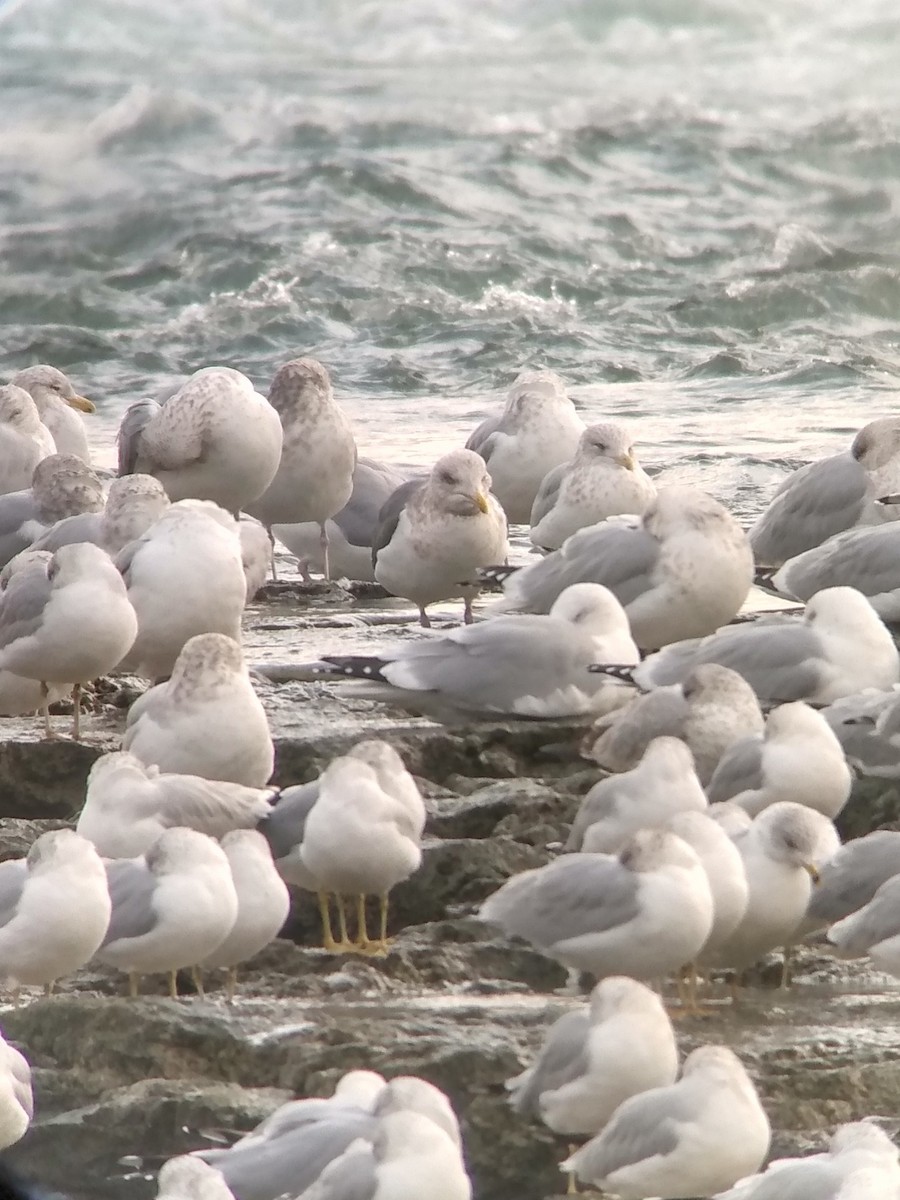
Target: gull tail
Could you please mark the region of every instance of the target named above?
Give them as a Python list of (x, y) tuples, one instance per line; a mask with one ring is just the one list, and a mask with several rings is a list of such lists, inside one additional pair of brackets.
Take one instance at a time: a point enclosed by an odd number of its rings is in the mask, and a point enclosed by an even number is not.
[(350, 678), (388, 682), (382, 672), (389, 661), (375, 656), (324, 656), (320, 665), (320, 677), (341, 678)]
[(881, 505), (888, 506), (896, 505), (900, 504), (900, 493), (893, 493), (877, 498), (876, 503)]
[(600, 673), (630, 683), (634, 683), (634, 673), (638, 668), (634, 665), (599, 664), (595, 663), (589, 665), (587, 669), (591, 673)]

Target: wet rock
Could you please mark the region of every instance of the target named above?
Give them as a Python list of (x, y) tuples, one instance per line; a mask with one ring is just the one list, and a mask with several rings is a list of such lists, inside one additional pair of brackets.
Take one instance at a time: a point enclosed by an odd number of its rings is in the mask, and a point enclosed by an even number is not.
[(38, 837), (51, 830), (70, 826), (70, 822), (55, 819), (25, 820), (14, 818), (0, 818), (0, 861), (24, 857)]
[(581, 798), (573, 799), (570, 780), (548, 783), (541, 779), (519, 778), (497, 782), (461, 797), (450, 797), (433, 800), (429, 805), (428, 831), (440, 837), (489, 838), (498, 833), (539, 845), (543, 833), (549, 830), (550, 836), (544, 840), (558, 840), (562, 829), (570, 824)]
[(72, 819), (83, 803), (87, 775), (95, 760), (102, 754), (120, 747), (122, 733), (107, 729), (97, 730), (93, 717), (87, 721), (86, 741), (76, 742), (63, 737), (44, 741), (38, 721), (18, 719), (3, 722), (4, 741), (0, 745), (0, 817)]

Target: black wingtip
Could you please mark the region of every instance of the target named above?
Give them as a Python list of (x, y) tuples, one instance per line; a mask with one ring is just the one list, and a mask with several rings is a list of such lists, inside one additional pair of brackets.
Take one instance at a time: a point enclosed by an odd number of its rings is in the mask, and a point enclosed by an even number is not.
[(485, 567), (477, 569), (477, 578), (481, 586), (487, 590), (502, 590), (503, 584), (513, 575), (519, 571), (521, 567), (504, 564)]
[(754, 572), (754, 585), (770, 591), (777, 591), (773, 584), (774, 578), (780, 568), (757, 566)]
[(630, 683), (634, 682), (634, 673), (637, 668), (632, 665), (600, 664), (590, 664), (587, 669), (591, 673), (600, 673)]
[(876, 499), (876, 503), (886, 506), (896, 505), (900, 504), (900, 493), (891, 493)]
[(387, 682), (382, 672), (383, 668), (387, 665), (387, 660), (372, 656), (323, 656), (322, 663), (326, 665), (322, 670), (322, 676), (330, 678), (349, 678), (375, 680), (381, 682)]

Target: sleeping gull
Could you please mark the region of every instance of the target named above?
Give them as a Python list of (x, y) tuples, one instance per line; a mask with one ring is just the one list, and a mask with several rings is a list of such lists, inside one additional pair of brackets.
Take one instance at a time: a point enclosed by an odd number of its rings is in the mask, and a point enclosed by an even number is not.
[(238, 901), (228, 860), (218, 842), (192, 829), (175, 828), (164, 831), (144, 857), (111, 860), (105, 865), (112, 907), (108, 928), (95, 958), (129, 975), (129, 996), (138, 996), (140, 974), (166, 973), (170, 996), (177, 999), (176, 971), (194, 966), (225, 941), (238, 915)]
[(266, 581), (272, 556), (272, 543), (268, 533), (262, 523), (243, 512), (240, 516), (238, 531), (241, 549), (241, 555), (246, 585), (246, 605), (251, 603)]
[(533, 504), (547, 472), (574, 457), (585, 426), (567, 395), (563, 381), (552, 370), (523, 371), (511, 387), (503, 412), (483, 421), (469, 437), (465, 447), (479, 454), (490, 469), (495, 494), (511, 522), (526, 524), (530, 521)]
[(233, 1000), (237, 982), (238, 966), (256, 955), (278, 935), (287, 920), (290, 907), (290, 897), (287, 887), (275, 867), (269, 846), (262, 834), (252, 829), (237, 829), (229, 832), (221, 839), (221, 846), (228, 860), (238, 900), (237, 917), (227, 937), (195, 967), (195, 980), (199, 983), (201, 969), (226, 969), (226, 995), (229, 1002)]
[[(65, 685), (53, 684), (42, 685), (40, 681), (23, 677), (5, 669), (0, 669), (0, 716), (11, 716), (36, 713), (45, 703), (52, 704), (64, 699), (69, 690)], [(0, 594), (0, 615), (5, 605), (13, 608), (17, 605), (16, 594), (21, 588), (24, 597), (29, 598), (36, 592), (48, 589), (47, 570), (51, 556), (49, 552), (39, 552), (25, 551), (3, 569), (3, 590)]]
[(418, 606), (420, 623), (428, 628), (427, 606), (437, 601), (460, 597), (464, 598), (466, 624), (472, 621), (471, 604), (479, 589), (477, 569), (506, 560), (508, 549), (506, 516), (496, 500), (490, 495), (491, 480), (479, 455), (467, 450), (456, 450), (439, 459), (426, 479), (405, 483), (391, 495), (381, 510), (372, 552), (375, 579), (392, 594), (410, 599)]
[(103, 940), (110, 917), (110, 900), (103, 864), (93, 844), (69, 829), (58, 829), (42, 834), (34, 843), (25, 858), (0, 863), (0, 977), (15, 981), (15, 985), (42, 985), (48, 994), (57, 979), (71, 974), (89, 961)]
[(35, 467), (40, 461), (56, 452), (55, 444), (49, 432), (41, 422), (37, 409), (29, 394), (22, 389), (11, 385), (0, 388), (0, 493), (7, 494), (29, 488)]
[(200, 1159), (189, 1155), (184, 1155), (167, 1161), (160, 1170), (158, 1177), (158, 1188), (156, 1200), (234, 1200), (234, 1195), (227, 1186), (220, 1172)]
[[(127, 544), (142, 536), (170, 504), (160, 482), (148, 475), (132, 475), (111, 480), (105, 506), (99, 509), (85, 509), (57, 520), (30, 544), (33, 550), (46, 549), (53, 552), (63, 545), (86, 541), (97, 544), (113, 557)], [(2, 502), (0, 502), (0, 520), (2, 520)], [(43, 463), (36, 476), (44, 469)]]
[(642, 514), (656, 495), (656, 487), (637, 462), (630, 434), (622, 426), (614, 424), (590, 425), (582, 434), (574, 459), (551, 470), (543, 480), (532, 509), (530, 537), (535, 546), (550, 550), (558, 549), (567, 538), (580, 529), (619, 514)]
[(832, 820), (840, 813), (850, 796), (853, 778), (838, 740), (822, 715), (800, 700), (774, 708), (767, 717), (764, 735), (743, 739), (733, 744), (723, 757), (706, 790), (711, 803), (729, 800), (745, 808), (752, 817), (776, 801), (787, 800), (813, 808)]
[(4, 1150), (21, 1139), (29, 1126), (34, 1110), (31, 1066), (23, 1054), (3, 1038), (0, 1033), (0, 1150)]
[(651, 1089), (622, 1103), (604, 1130), (563, 1163), (563, 1169), (625, 1200), (709, 1196), (759, 1168), (769, 1148), (770, 1125), (750, 1077), (737, 1056), (725, 1046), (707, 1045), (695, 1049), (685, 1060), (680, 1080), (670, 1086)]
[(610, 976), (596, 985), (590, 995), (588, 1004), (561, 1016), (548, 1030), (534, 1064), (518, 1076), (506, 1082), (511, 1106), (523, 1116), (538, 1117), (557, 1134), (593, 1136), (607, 1123), (617, 1107), (629, 1097), (652, 1088), (673, 1084), (677, 1076), (679, 1057), (672, 1024), (660, 997), (641, 982), (622, 976)]
[[(379, 524), (379, 513), (391, 495), (407, 481), (407, 476), (388, 464), (368, 458), (360, 458), (353, 473), (353, 489), (349, 500), (339, 512), (325, 522), (325, 527), (332, 577), (356, 580), (375, 581), (372, 558), (372, 547)], [(297, 559), (301, 574), (308, 579), (310, 569), (325, 571), (320, 525), (312, 522), (273, 525), (272, 533)]]
[(644, 650), (656, 649), (677, 640), (707, 635), (735, 616), (747, 596), (753, 577), (753, 561), (746, 535), (728, 511), (715, 499), (692, 488), (673, 486), (661, 488), (638, 524), (616, 517), (573, 534), (560, 549), (522, 570), (489, 572), (488, 577), (506, 577), (500, 609), (546, 613), (564, 588), (578, 582), (594, 582), (608, 587), (626, 608), (635, 642)]
[(662, 823), (676, 812), (690, 809), (702, 811), (707, 807), (707, 800), (696, 774), (691, 753), (687, 746), (676, 738), (662, 737), (652, 740), (638, 764), (632, 771), (602, 779), (586, 794), (576, 815), (564, 849), (571, 851), (588, 850), (592, 852), (617, 853), (628, 839), (640, 829)]
[(82, 685), (115, 668), (131, 646), (137, 633), (137, 620), (118, 572), (106, 552), (88, 542), (61, 547), (50, 560), (46, 576), (36, 571), (21, 575), (22, 587), (8, 586), (0, 599), (0, 668), (40, 682), (46, 737), (53, 737), (48, 706), (50, 684), (70, 685), (74, 704), (73, 735), (77, 741), (80, 733), (80, 698)]
[(877, 968), (894, 976), (900, 976), (900, 878), (895, 874), (882, 883), (868, 903), (831, 926), (827, 933), (827, 939), (841, 957), (850, 959), (868, 956)]
[[(341, 938), (336, 944), (325, 921), (325, 948), (338, 951), (352, 949), (366, 953), (381, 953), (387, 950), (388, 891), (413, 874), (421, 864), (421, 837), (424, 824), (424, 807), (419, 796), (418, 810), (414, 810), (406, 797), (398, 799), (394, 787), (386, 786), (377, 769), (358, 756), (347, 756), (333, 760), (319, 778), (319, 797), (307, 815), (300, 852), (301, 861), (319, 885), (320, 895), (336, 895)], [(371, 939), (367, 933), (365, 902), (367, 895), (378, 895), (380, 904), (380, 925), (378, 937)], [(357, 938), (352, 943), (347, 935), (345, 901), (356, 902)], [(327, 912), (322, 901), (324, 922)]]
[(169, 680), (150, 689), (135, 701), (128, 714), (122, 745), (145, 763), (157, 765), (162, 772), (195, 775), (243, 784), (248, 787), (263, 787), (270, 778), (274, 764), (274, 748), (265, 712), (251, 685), (240, 644), (222, 634), (210, 633), (190, 638), (179, 655)]
[(762, 733), (764, 720), (756, 695), (741, 675), (711, 662), (692, 669), (681, 683), (636, 696), (630, 703), (600, 718), (583, 739), (582, 754), (609, 771), (627, 771), (636, 766), (651, 740), (660, 735), (682, 738), (692, 752), (698, 777), (704, 785), (708, 783), (722, 756), (733, 743), (744, 736)]
[(103, 856), (109, 858), (136, 857), (146, 852), (167, 828), (188, 827), (219, 839), (233, 829), (252, 829), (269, 814), (276, 792), (272, 789), (259, 789), (229, 782), (211, 781), (196, 775), (162, 774), (156, 766), (148, 766), (127, 750), (104, 755), (96, 760), (88, 775), (85, 803), (78, 818), (77, 831), (92, 842)]
[(199, 634), (218, 633), (239, 641), (247, 588), (237, 521), (226, 511), (210, 501), (185, 500), (173, 503), (143, 535), (120, 551), (115, 561), (125, 581), (138, 621), (138, 634), (121, 668), (153, 680), (168, 677), (186, 641)]
[[(864, 1120), (839, 1126), (830, 1139), (828, 1151), (799, 1158), (779, 1159), (770, 1163), (764, 1172), (742, 1179), (732, 1188), (718, 1195), (714, 1200), (836, 1200), (847, 1195), (842, 1185), (863, 1171), (875, 1171), (882, 1181), (889, 1180), (893, 1189), (884, 1194), (893, 1200), (897, 1196), (900, 1177), (896, 1149), (888, 1136), (872, 1121)], [(864, 1200), (878, 1200), (879, 1192), (862, 1193)]]
[(188, 498), (210, 499), (235, 514), (260, 497), (275, 477), (280, 460), (283, 433), (277, 413), (242, 373), (227, 367), (209, 367), (196, 372), (162, 406), (151, 400), (138, 401), (128, 408), (119, 429), (119, 474), (148, 473), (159, 479), (172, 501)]
[(801, 927), (804, 932), (810, 932), (834, 924), (867, 905), (884, 882), (900, 873), (900, 832), (878, 830), (844, 844), (821, 869), (819, 883), (813, 891)]
[(267, 398), (281, 420), (283, 440), (280, 462), (276, 475), (264, 493), (245, 508), (271, 531), (274, 523), (314, 522), (319, 526), (326, 578), (330, 578), (326, 522), (344, 507), (350, 497), (357, 450), (349, 421), (334, 399), (328, 371), (314, 358), (298, 358), (278, 368)]
[(705, 662), (717, 662), (738, 672), (751, 684), (762, 704), (772, 705), (799, 699), (822, 705), (869, 687), (889, 688), (900, 678), (900, 660), (893, 638), (864, 596), (851, 587), (826, 589), (809, 600), (803, 618), (774, 618), (720, 631), (706, 638), (676, 643), (646, 659), (633, 674), (634, 681), (646, 689), (681, 682), (690, 670)]
[(884, 621), (900, 622), (900, 525), (892, 523), (854, 529), (838, 534), (822, 544), (787, 561), (771, 578), (771, 584), (782, 594), (804, 602), (823, 588), (851, 585), (867, 597), (875, 610)]
[(881, 418), (866, 425), (857, 433), (848, 450), (800, 468), (783, 481), (769, 506), (748, 534), (758, 566), (777, 567), (843, 531), (857, 526), (879, 523), (892, 515), (886, 507), (877, 505), (878, 498), (896, 490), (900, 475), (900, 418)]
[(28, 391), (36, 406), (42, 422), (52, 435), (57, 453), (77, 456), (85, 462), (90, 464), (90, 452), (84, 423), (78, 413), (93, 413), (97, 410), (92, 402), (77, 392), (68, 377), (61, 371), (49, 365), (41, 364), (21, 370), (11, 379), (11, 384)]
[(545, 866), (516, 875), (485, 901), (479, 912), (483, 920), (500, 926), (508, 936), (519, 936), (572, 971), (585, 971), (599, 979), (617, 973), (643, 980), (659, 979), (693, 961), (707, 939), (713, 924), (713, 903), (707, 876), (697, 854), (681, 839), (664, 829), (639, 831), (616, 856), (585, 853), (565, 855)]
[[(52, 454), (41, 460), (36, 467), (30, 480), (30, 485), (19, 491), (0, 496), (0, 565), (5, 565), (15, 556), (38, 541), (43, 543), (40, 548), (57, 549), (59, 545), (49, 545), (45, 539), (57, 524), (67, 519), (86, 518), (93, 522), (104, 508), (103, 483), (91, 467), (75, 456)], [(89, 538), (73, 540), (94, 540)]]
[(394, 651), (371, 656), (323, 656), (321, 667), (312, 666), (313, 673), (365, 681), (353, 686), (358, 694), (445, 717), (500, 714), (538, 718), (570, 716), (590, 711), (622, 688), (604, 686), (603, 677), (587, 673), (589, 662), (637, 663), (640, 657), (629, 631), (628, 620), (616, 598), (604, 588), (590, 583), (569, 587), (558, 599), (549, 615), (513, 614), (458, 628), (446, 634), (403, 643)]

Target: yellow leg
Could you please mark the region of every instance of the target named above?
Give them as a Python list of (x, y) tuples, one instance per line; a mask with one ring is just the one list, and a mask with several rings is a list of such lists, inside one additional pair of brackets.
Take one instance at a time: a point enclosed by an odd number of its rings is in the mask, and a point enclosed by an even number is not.
[(44, 985), (44, 994), (46, 998), (52, 995), (54, 990), (55, 984), (55, 980), (52, 980)]
[[(566, 1195), (575, 1195), (579, 1194), (577, 1175), (573, 1172), (567, 1172), (567, 1184)], [(575, 1153), (578, 1148), (574, 1143), (569, 1146), (569, 1156)]]
[(135, 998), (139, 996), (139, 981), (140, 975), (136, 972), (128, 972), (128, 994), (130, 998)]
[(72, 728), (73, 738), (76, 742), (80, 740), (80, 715), (81, 685), (77, 683), (73, 686), (72, 694), (73, 704), (73, 724)]
[(341, 942), (335, 941), (332, 929), (329, 902), (329, 894), (323, 890), (316, 894), (323, 928), (323, 947), (326, 951), (334, 953), (346, 952), (348, 945), (342, 905), (340, 897), (336, 897), (339, 916), (344, 933)]
[(357, 899), (357, 936), (356, 947), (362, 951), (368, 951), (372, 944), (369, 939), (367, 930), (366, 913), (366, 898), (365, 894), (358, 894)]
[(323, 556), (324, 578), (327, 582), (331, 580), (330, 564), (329, 541), (326, 526), (324, 523), (320, 525), (320, 543)]
[(336, 899), (339, 922), (340, 946), (343, 949), (349, 949), (353, 944), (350, 939), (348, 934), (344, 904), (344, 896), (338, 893)]

